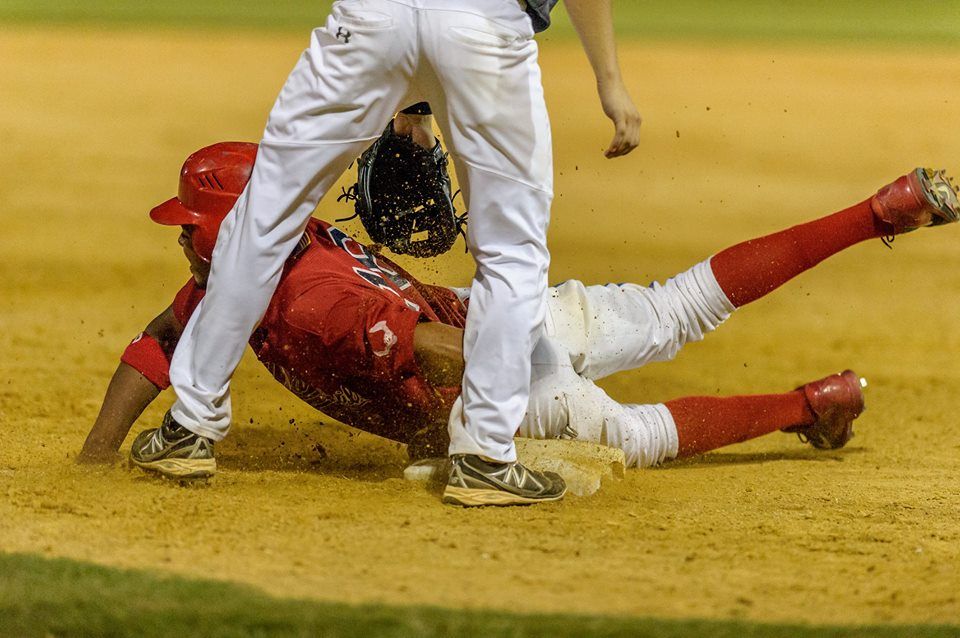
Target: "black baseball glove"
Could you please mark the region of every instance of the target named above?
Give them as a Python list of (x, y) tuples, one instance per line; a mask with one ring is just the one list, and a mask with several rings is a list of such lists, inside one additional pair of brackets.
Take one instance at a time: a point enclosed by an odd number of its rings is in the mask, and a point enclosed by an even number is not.
[(419, 257), (431, 257), (447, 252), (462, 233), (467, 214), (457, 215), (451, 191), (451, 182), (447, 169), (447, 156), (438, 139), (432, 150), (425, 149), (414, 143), (410, 137), (395, 135), (392, 120), (381, 136), (358, 159), (358, 182), (343, 192), (337, 200), (355, 201), (355, 214), (346, 220), (358, 216), (373, 242), (384, 245), (394, 252)]

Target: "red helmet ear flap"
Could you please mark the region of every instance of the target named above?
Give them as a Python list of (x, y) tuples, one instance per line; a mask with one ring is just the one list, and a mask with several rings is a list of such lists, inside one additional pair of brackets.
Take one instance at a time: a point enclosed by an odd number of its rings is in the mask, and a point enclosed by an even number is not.
[(195, 253), (207, 262), (211, 259), (221, 223), (232, 208), (249, 181), (258, 148), (256, 144), (240, 142), (223, 142), (200, 149), (187, 158), (181, 170), (178, 196), (152, 209), (150, 215), (155, 222), (166, 225), (186, 225), (194, 227), (192, 246)]
[(219, 229), (219, 223), (215, 228), (209, 225), (202, 226), (199, 225), (194, 227), (195, 229), (191, 236), (191, 245), (194, 252), (205, 262), (210, 263), (213, 251), (215, 247)]

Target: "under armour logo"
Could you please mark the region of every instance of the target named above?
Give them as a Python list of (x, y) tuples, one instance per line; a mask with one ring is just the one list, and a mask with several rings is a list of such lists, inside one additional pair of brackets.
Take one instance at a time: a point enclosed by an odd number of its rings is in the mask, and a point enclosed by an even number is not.
[(335, 36), (338, 40), (342, 37), (345, 43), (349, 43), (350, 39), (352, 35), (350, 31), (345, 29), (341, 26), (340, 26)]

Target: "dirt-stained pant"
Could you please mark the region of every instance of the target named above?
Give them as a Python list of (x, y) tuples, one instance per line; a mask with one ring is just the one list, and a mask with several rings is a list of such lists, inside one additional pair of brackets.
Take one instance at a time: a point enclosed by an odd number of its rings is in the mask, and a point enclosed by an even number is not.
[(619, 404), (593, 382), (619, 371), (638, 368), (650, 362), (672, 360), (685, 344), (698, 341), (728, 318), (734, 308), (716, 281), (708, 261), (701, 263), (662, 284), (644, 287), (633, 284), (586, 286), (574, 279), (550, 289), (545, 334), (534, 351), (530, 403), (518, 435), (533, 438), (568, 438), (602, 443), (624, 450), (628, 467), (650, 467), (676, 456), (678, 448), (676, 425), (664, 404), (645, 405)]
[(193, 432), (218, 440), (226, 436), (231, 420), (229, 382), (250, 335), (268, 305), (284, 264), (321, 197), (401, 106), (428, 100), (453, 156), (470, 217), (468, 246), (477, 263), (464, 339), (465, 367), (462, 398), (450, 419), (451, 453), (473, 453), (504, 461), (515, 460), (513, 437), (528, 404), (531, 354), (543, 328), (548, 260), (546, 236), (552, 192), (552, 157), (550, 127), (544, 101), (532, 26), (517, 0), (338, 0), (286, 81), (269, 116), (250, 183), (223, 224), (213, 256), (206, 296), (186, 327), (172, 361), (170, 374), (178, 399), (172, 409), (174, 418)]

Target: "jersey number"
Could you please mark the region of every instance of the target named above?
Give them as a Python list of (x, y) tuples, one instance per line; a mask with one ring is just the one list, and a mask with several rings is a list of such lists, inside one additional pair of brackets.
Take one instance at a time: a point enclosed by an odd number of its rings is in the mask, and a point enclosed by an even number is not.
[(398, 290), (404, 290), (411, 286), (410, 282), (396, 272), (380, 264), (377, 260), (375, 255), (364, 246), (337, 228), (331, 226), (327, 228), (328, 234), (334, 243), (362, 265), (353, 269), (356, 274), (376, 287), (386, 290), (398, 296), (402, 296), (387, 283), (388, 279)]

